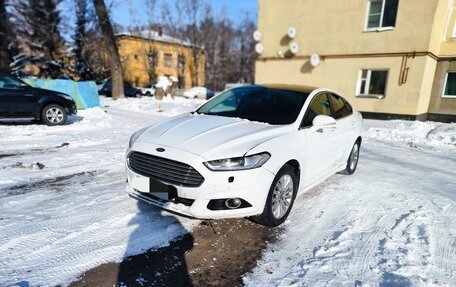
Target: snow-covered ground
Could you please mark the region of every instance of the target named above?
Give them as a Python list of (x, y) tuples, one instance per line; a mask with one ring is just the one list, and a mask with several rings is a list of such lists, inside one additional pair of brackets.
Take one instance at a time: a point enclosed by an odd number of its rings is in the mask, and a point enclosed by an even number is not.
[(336, 175), (298, 198), (279, 243), (269, 246), (264, 257), (252, 273), (245, 276), (243, 281), (249, 286), (456, 286), (456, 124), (448, 124), (396, 121), (367, 121), (358, 168), (353, 176)]
[[(128, 197), (124, 190), (124, 155), (130, 136), (134, 131), (168, 116), (193, 110), (202, 101), (177, 98), (173, 101), (167, 98), (162, 106), (164, 113), (156, 113), (153, 98), (129, 99), (115, 102), (103, 97), (102, 107), (80, 111), (78, 115), (70, 119), (71, 125), (55, 127), (34, 124), (24, 121), (16, 125), (1, 121), (0, 132), (0, 286), (20, 283), (24, 286), (48, 286), (68, 283), (81, 273), (100, 264), (121, 259), (125, 256), (141, 253), (147, 249), (164, 245), (177, 236), (187, 232), (197, 221), (173, 217), (149, 206), (145, 206)], [(41, 170), (36, 166), (37, 161), (45, 166)]]
[[(270, 246), (256, 268), (243, 279), (250, 286), (413, 286), (456, 286), (456, 125), (397, 121), (364, 121), (367, 126), (358, 171), (352, 176), (335, 175), (307, 193), (298, 198), (279, 242)], [(70, 126), (50, 127), (23, 122), (18, 125), (0, 125), (0, 287), (15, 284), (22, 286), (45, 286), (68, 283), (90, 268), (156, 247), (165, 245), (172, 239), (190, 230), (198, 221), (179, 218), (131, 199), (124, 192), (123, 157), (130, 135), (136, 130), (166, 117), (189, 111), (203, 102), (179, 98), (165, 100), (162, 113), (155, 113), (154, 99), (146, 98), (115, 101), (103, 97), (101, 109), (89, 109), (70, 119)], [(37, 162), (44, 164), (41, 170)]]

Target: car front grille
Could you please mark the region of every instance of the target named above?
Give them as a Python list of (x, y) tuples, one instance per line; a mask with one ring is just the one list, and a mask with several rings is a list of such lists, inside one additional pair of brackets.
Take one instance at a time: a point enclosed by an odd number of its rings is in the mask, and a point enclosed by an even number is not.
[(174, 185), (186, 187), (198, 187), (203, 183), (204, 179), (201, 174), (189, 165), (179, 162), (139, 152), (132, 152), (128, 157), (131, 170), (141, 175)]

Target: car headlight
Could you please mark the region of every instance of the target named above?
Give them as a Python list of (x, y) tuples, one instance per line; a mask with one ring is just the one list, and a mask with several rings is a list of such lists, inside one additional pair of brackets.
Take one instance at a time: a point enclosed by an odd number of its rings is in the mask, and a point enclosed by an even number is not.
[(215, 160), (204, 162), (204, 165), (209, 169), (213, 171), (231, 171), (251, 169), (260, 167), (269, 160), (270, 156), (271, 157), (269, 153), (264, 152), (259, 154), (243, 157), (224, 159)]
[(139, 137), (140, 136), (149, 128), (147, 127), (145, 128), (144, 128), (135, 132), (131, 137), (129, 143), (129, 148), (131, 148), (134, 143)]
[(64, 94), (58, 94), (58, 96), (60, 96), (68, 100), (73, 101), (74, 101), (72, 97), (68, 95)]

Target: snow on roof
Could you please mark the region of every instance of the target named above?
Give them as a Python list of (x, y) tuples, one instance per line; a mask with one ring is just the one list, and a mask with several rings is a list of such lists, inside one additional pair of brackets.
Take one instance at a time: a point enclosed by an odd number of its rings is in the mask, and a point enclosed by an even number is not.
[(148, 40), (157, 41), (175, 44), (192, 47), (197, 47), (199, 46), (192, 45), (190, 41), (177, 38), (169, 35), (163, 34), (160, 36), (158, 32), (153, 30), (144, 30), (140, 31), (130, 32), (124, 31), (126, 32), (117, 33), (116, 36), (128, 36), (137, 37)]

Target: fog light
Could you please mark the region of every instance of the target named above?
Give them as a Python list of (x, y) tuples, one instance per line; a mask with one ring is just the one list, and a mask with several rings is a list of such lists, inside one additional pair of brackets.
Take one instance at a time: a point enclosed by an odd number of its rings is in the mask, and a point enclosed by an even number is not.
[(242, 203), (240, 199), (238, 198), (230, 198), (232, 199), (227, 199), (225, 202), (226, 207), (227, 207), (231, 209), (239, 208), (240, 207)]

